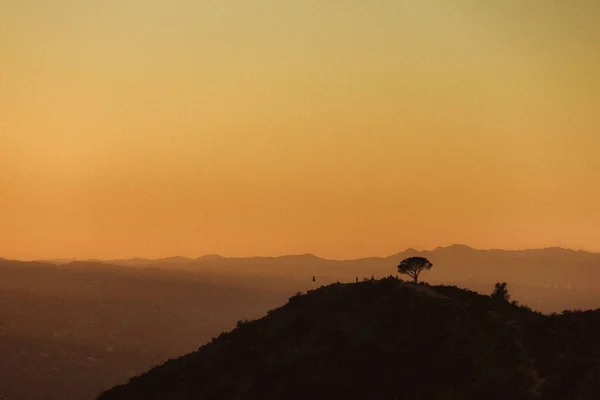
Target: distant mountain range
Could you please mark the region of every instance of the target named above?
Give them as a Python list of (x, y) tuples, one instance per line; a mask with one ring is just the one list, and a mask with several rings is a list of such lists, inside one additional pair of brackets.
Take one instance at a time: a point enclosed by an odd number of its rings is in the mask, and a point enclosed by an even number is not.
[(421, 279), (436, 284), (454, 284), (484, 293), (489, 293), (496, 282), (508, 282), (513, 297), (541, 312), (561, 311), (566, 308), (598, 308), (600, 304), (600, 254), (553, 247), (542, 249), (518, 250), (478, 250), (462, 244), (428, 250), (409, 249), (387, 257), (375, 257), (350, 260), (329, 260), (310, 254), (275, 257), (250, 257), (244, 258), (209, 255), (197, 258), (173, 257), (152, 260), (143, 258), (108, 260), (92, 260), (78, 261), (64, 259), (33, 263), (21, 263), (25, 265), (37, 264), (48, 265), (53, 264), (61, 268), (102, 270), (108, 268), (153, 269), (191, 272), (221, 282), (244, 279), (263, 285), (275, 285), (283, 280), (289, 283), (293, 282), (302, 287), (306, 284), (312, 284), (313, 275), (317, 285), (339, 282), (351, 282), (372, 276), (378, 278), (397, 274), (397, 266), (402, 259), (413, 256), (427, 257), (434, 265), (431, 271), (422, 274)]
[(38, 260), (41, 262), (46, 262), (59, 265), (77, 261), (82, 262), (98, 262), (122, 265), (125, 266), (143, 266), (178, 263), (183, 263), (210, 262), (228, 260), (277, 260), (281, 261), (302, 259), (309, 260), (349, 262), (386, 260), (406, 256), (443, 253), (451, 252), (456, 253), (474, 253), (472, 252), (500, 255), (517, 255), (530, 256), (543, 254), (547, 256), (560, 256), (577, 254), (600, 257), (600, 253), (595, 253), (582, 250), (575, 250), (559, 247), (553, 247), (534, 249), (516, 250), (494, 249), (483, 250), (474, 248), (467, 245), (457, 244), (447, 246), (440, 246), (432, 250), (419, 250), (410, 248), (386, 257), (382, 257), (376, 256), (345, 260), (329, 259), (315, 255), (311, 253), (294, 255), (272, 256), (228, 257), (217, 254), (211, 254), (202, 256), (195, 258), (191, 257), (175, 256), (155, 259), (149, 258), (140, 258), (110, 259), (106, 260), (98, 259), (78, 259), (74, 258), (54, 259), (48, 259)]
[[(158, 259), (145, 259), (141, 258), (109, 260), (90, 260), (77, 262), (81, 267), (87, 262), (133, 267), (179, 269), (210, 273), (276, 276), (303, 279), (314, 276), (327, 281), (335, 280), (348, 281), (363, 277), (395, 275), (397, 266), (402, 259), (413, 256), (427, 257), (435, 265), (431, 271), (423, 275), (423, 279), (438, 282), (470, 282), (476, 284), (487, 284), (491, 282), (502, 281), (520, 285), (585, 290), (600, 290), (600, 254), (559, 248), (553, 248), (522, 250), (479, 250), (463, 245), (453, 245), (420, 251), (411, 248), (399, 253), (386, 257), (375, 257), (350, 260), (329, 260), (310, 254), (275, 257), (253, 257), (243, 258), (209, 255), (197, 258), (173, 257)], [(47, 260), (46, 262), (62, 265), (72, 264), (75, 260)]]

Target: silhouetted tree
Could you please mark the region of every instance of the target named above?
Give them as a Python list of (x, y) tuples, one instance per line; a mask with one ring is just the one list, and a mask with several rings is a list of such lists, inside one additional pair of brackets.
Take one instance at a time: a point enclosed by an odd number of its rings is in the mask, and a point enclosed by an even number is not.
[(313, 283), (314, 282), (316, 282), (316, 279), (314, 275), (312, 278)]
[(398, 269), (398, 273), (405, 274), (413, 278), (415, 284), (416, 282), (417, 284), (418, 278), (422, 271), (431, 269), (433, 265), (430, 261), (425, 258), (421, 257), (412, 257), (405, 259), (399, 264)]
[(507, 283), (505, 282), (499, 283), (501, 282), (497, 282), (493, 291), (491, 295), (492, 299), (500, 301), (504, 301), (507, 302), (510, 300), (510, 296), (507, 289)]

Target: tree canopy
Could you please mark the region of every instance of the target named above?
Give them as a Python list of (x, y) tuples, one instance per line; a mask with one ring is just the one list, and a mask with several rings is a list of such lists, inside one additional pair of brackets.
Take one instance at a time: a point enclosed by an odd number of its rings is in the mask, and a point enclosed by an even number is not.
[(412, 278), (416, 284), (419, 276), (423, 271), (432, 269), (433, 264), (427, 259), (423, 257), (411, 257), (403, 260), (398, 266), (398, 273), (405, 274)]

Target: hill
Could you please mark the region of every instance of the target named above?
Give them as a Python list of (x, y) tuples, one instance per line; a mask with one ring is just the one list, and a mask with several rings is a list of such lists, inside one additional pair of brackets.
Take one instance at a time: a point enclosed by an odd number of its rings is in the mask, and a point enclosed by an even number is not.
[(349, 284), (335, 284), (292, 297), (286, 305), (255, 321), (239, 323), (236, 329), (220, 336), (194, 352), (168, 362), (100, 395), (99, 400), (142, 399), (510, 399), (592, 399), (600, 397), (600, 345), (592, 334), (600, 328), (599, 312), (567, 312), (562, 315), (545, 316), (531, 310), (451, 286), (432, 286), (408, 284), (391, 277), (379, 281), (373, 280)]

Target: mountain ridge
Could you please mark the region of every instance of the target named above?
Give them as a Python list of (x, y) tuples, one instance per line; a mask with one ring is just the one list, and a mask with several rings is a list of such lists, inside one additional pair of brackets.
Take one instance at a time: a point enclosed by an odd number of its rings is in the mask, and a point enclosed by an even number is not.
[(425, 249), (419, 250), (411, 247), (393, 254), (385, 256), (369, 256), (345, 259), (321, 257), (312, 253), (287, 254), (274, 256), (225, 256), (218, 254), (208, 254), (196, 257), (189, 257), (177, 255), (165, 257), (153, 258), (138, 257), (126, 258), (104, 259), (85, 259), (69, 258), (47, 259), (31, 260), (34, 261), (53, 263), (64, 263), (76, 261), (86, 262), (119, 263), (148, 263), (171, 262), (182, 262), (205, 261), (255, 259), (268, 259), (272, 260), (276, 259), (297, 258), (308, 257), (319, 260), (344, 262), (377, 259), (388, 259), (393, 257), (410, 253), (434, 253), (437, 251), (446, 251), (450, 250), (454, 251), (487, 252), (521, 253), (540, 252), (550, 252), (573, 253), (596, 255), (600, 256), (600, 252), (595, 252), (579, 249), (577, 250), (566, 247), (554, 246), (535, 248), (513, 249), (492, 248), (488, 249), (480, 249), (464, 244), (452, 244), (445, 246), (438, 246), (432, 249)]
[(195, 259), (178, 258), (160, 259), (156, 262), (143, 259), (136, 259), (129, 263), (122, 260), (97, 262), (85, 261), (58, 265), (65, 268), (98, 268), (102, 265), (134, 268), (188, 271), (204, 275), (209, 279), (240, 279), (251, 278), (255, 281), (278, 279), (297, 282), (301, 287), (315, 279), (314, 286), (337, 282), (353, 282), (364, 277), (383, 277), (396, 272), (398, 264), (405, 258), (412, 256), (422, 256), (430, 260), (435, 267), (424, 275), (424, 279), (432, 283), (451, 283), (486, 293), (497, 282), (508, 282), (519, 300), (545, 312), (561, 311), (566, 308), (594, 308), (600, 305), (600, 254), (559, 248), (519, 250), (479, 250), (463, 245), (453, 245), (429, 250), (419, 251), (409, 248), (403, 252), (385, 257), (375, 257), (351, 260), (329, 260), (310, 254), (273, 257), (230, 258), (216, 255)]

